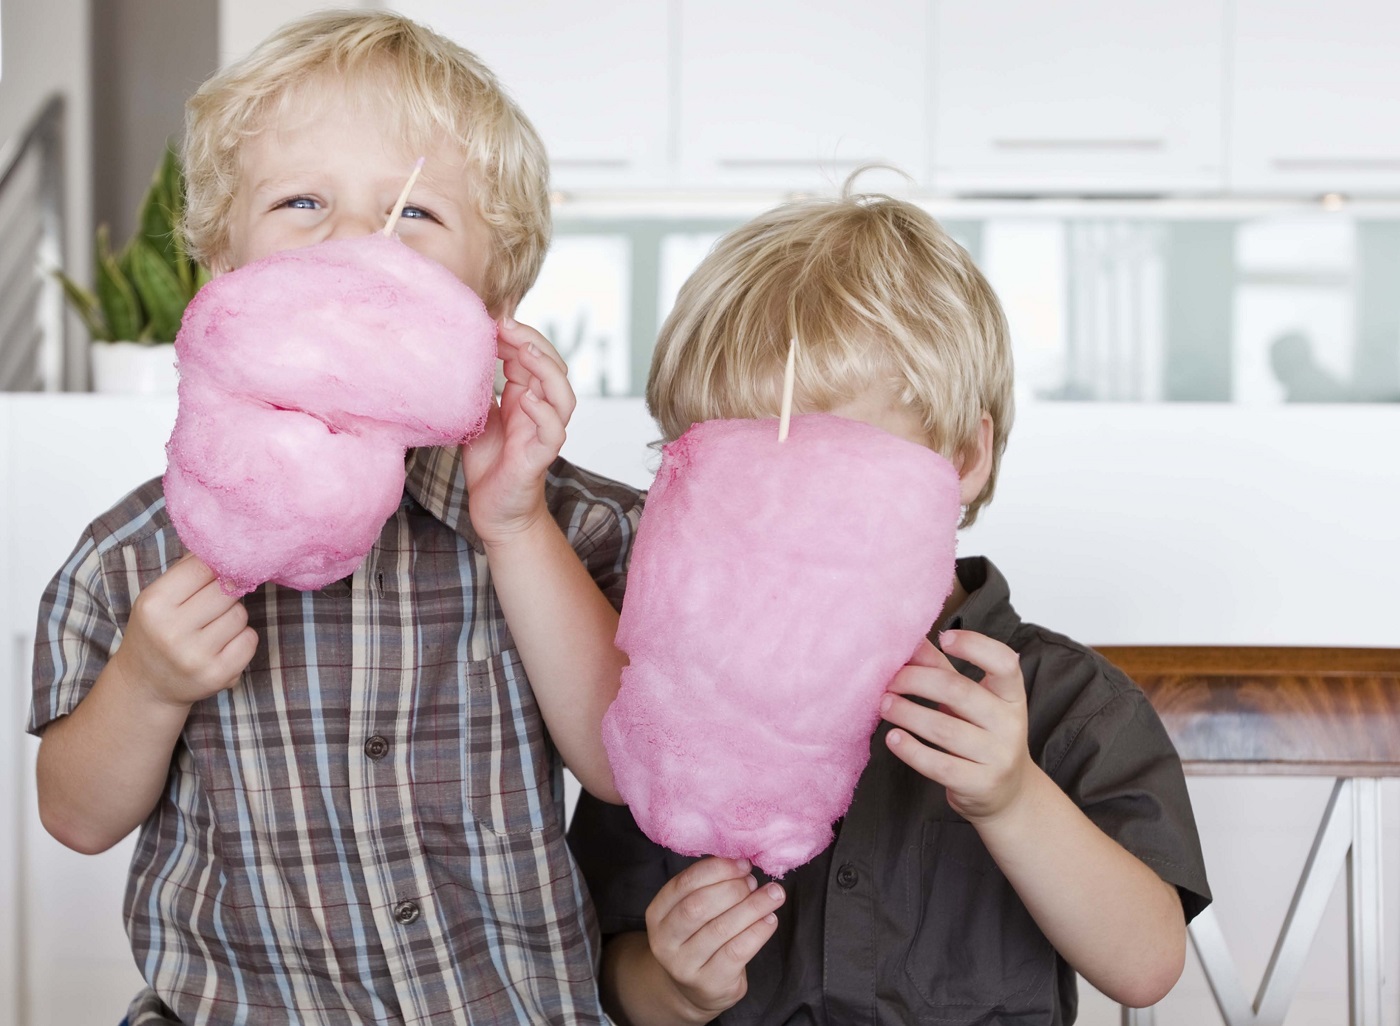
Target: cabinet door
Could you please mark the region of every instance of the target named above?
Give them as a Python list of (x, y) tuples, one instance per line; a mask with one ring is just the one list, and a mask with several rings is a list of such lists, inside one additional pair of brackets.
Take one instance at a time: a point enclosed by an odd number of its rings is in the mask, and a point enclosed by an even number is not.
[(9, 792), (0, 803), (7, 816), (3, 842), (10, 846), (0, 861), (10, 879), (0, 886), (0, 898), (13, 886), (14, 898), (4, 903), (6, 939), (0, 950), (7, 961), (0, 978), (15, 989), (0, 989), (0, 1021), (33, 1026), (82, 1026), (117, 1023), (142, 984), (124, 929), (122, 904), (135, 835), (98, 856), (85, 856), (65, 848), (47, 834), (38, 820), (34, 771), (37, 742), (26, 736), (34, 633), (39, 602), (47, 582), (73, 550), (86, 524), (139, 484), (165, 469), (164, 445), (175, 419), (176, 397), (65, 394), (0, 396), (0, 464), (4, 501), (0, 509), (0, 569), (0, 608), (4, 613), (4, 665), (0, 667), (5, 703), (6, 768), (0, 779)]
[(682, 176), (687, 184), (792, 188), (832, 187), (860, 163), (882, 161), (918, 178), (925, 167), (927, 0), (895, 0), (863, 5), (843, 0), (771, 0), (758, 6), (743, 0), (681, 0), (678, 141)]
[(1336, 191), (1359, 194), (1400, 192), (1400, 50), (1400, 4), (1385, 0), (1235, 0), (1230, 183), (1233, 191), (1269, 194), (1312, 194)]
[(1036, 0), (935, 0), (933, 58), (933, 185), (941, 191), (962, 193), (1049, 192), (1100, 193), (1187, 193), (1219, 190), (1223, 184), (1221, 149), (1224, 0), (1077, 0), (1049, 4)]
[[(21, 742), (27, 707), (27, 690), (23, 685), (26, 664), (22, 648), (21, 612), (13, 608), (13, 598), (8, 588), (0, 587), (0, 729), (6, 742), (0, 761), (0, 821), (11, 827), (0, 834), (0, 908), (13, 910), (21, 908), (24, 833), (13, 829), (22, 819), (27, 804), (24, 789), (28, 746)], [(24, 1010), (20, 1007), (23, 941), (20, 916), (10, 913), (0, 919), (0, 1021), (19, 1023)], [(11, 579), (10, 552), (15, 547), (11, 526), (12, 508), (17, 499), (10, 456), (17, 436), (7, 399), (0, 396), (0, 582)]]
[(605, 4), (578, 3), (573, 0), (533, 0), (529, 3), (489, 3), (478, 0), (397, 0), (386, 5), (439, 31), (478, 55), (499, 78), (539, 131), (550, 154), (553, 184), (559, 189), (655, 185), (666, 176), (669, 105), (669, 5), (651, 0), (612, 0)]

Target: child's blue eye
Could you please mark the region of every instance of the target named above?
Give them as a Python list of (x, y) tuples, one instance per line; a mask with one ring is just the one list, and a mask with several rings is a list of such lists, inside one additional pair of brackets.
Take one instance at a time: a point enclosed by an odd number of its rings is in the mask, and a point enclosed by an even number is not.
[(297, 196), (284, 201), (281, 206), (285, 208), (307, 210), (313, 210), (318, 208), (317, 201), (309, 197), (301, 196)]
[(411, 205), (407, 205), (403, 208), (402, 217), (409, 219), (423, 219), (436, 222), (438, 219), (433, 213), (423, 208)]

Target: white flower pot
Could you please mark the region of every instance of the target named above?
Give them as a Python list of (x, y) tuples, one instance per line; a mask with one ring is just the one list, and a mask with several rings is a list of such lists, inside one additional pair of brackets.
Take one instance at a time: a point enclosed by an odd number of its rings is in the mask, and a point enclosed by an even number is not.
[(115, 342), (95, 341), (90, 346), (92, 389), (97, 392), (110, 393), (175, 394), (178, 383), (174, 343), (149, 344), (124, 341)]

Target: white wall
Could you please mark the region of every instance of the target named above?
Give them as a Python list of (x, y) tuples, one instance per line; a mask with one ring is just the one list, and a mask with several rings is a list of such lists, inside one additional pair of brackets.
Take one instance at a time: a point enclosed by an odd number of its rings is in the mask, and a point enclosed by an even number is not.
[[(1396, 579), (1400, 572), (1400, 477), (1392, 450), (1400, 436), (1400, 405), (1293, 405), (1056, 403), (1031, 401), (1018, 410), (994, 500), (959, 540), (960, 554), (988, 554), (1009, 579), (1014, 604), (1022, 616), (1090, 644), (1400, 646)], [(641, 399), (584, 399), (574, 415), (564, 453), (582, 465), (640, 486), (650, 481), (659, 457), (646, 445), (658, 435)]]
[(345, 0), (326, 2), (322, 0), (219, 0), (219, 42), (220, 66), (225, 65), (245, 55), (273, 31), (282, 25), (315, 11), (332, 8), (372, 8), (383, 6), (370, 0)]

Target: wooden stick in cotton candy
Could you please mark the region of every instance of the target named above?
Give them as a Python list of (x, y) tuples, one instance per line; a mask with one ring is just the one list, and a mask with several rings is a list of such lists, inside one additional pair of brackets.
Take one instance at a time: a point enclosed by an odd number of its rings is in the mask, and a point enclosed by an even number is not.
[(391, 236), (401, 215), (410, 193), (419, 176), (426, 161), (425, 157), (420, 156), (415, 163), (414, 167), (391, 212), (382, 231), (383, 235), (387, 237)]
[(790, 424), (794, 390), (795, 386), (795, 357), (797, 345), (797, 340), (795, 335), (790, 341), (785, 367), (783, 389), (779, 425), (778, 442), (784, 442), (788, 436)]

